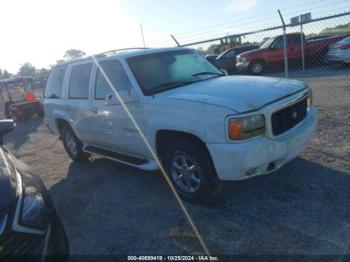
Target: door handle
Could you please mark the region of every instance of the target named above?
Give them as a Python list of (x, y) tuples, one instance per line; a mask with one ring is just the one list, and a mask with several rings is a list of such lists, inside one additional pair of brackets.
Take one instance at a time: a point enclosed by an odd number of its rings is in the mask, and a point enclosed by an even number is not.
[(92, 107), (91, 111), (94, 113), (98, 113), (98, 107)]
[(66, 106), (68, 107), (65, 107), (65, 111), (67, 111), (67, 112), (71, 111), (72, 108), (70, 106)]

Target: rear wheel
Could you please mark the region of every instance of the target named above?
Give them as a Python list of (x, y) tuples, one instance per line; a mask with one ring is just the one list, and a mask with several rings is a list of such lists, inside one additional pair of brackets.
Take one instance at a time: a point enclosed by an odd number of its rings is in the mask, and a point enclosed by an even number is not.
[(82, 143), (75, 135), (71, 128), (67, 126), (64, 126), (61, 131), (61, 134), (64, 147), (67, 153), (71, 159), (77, 162), (79, 162), (88, 159), (90, 155), (84, 152), (83, 153), (82, 147), (83, 147)]
[(262, 61), (253, 61), (249, 68), (250, 73), (254, 74), (255, 75), (261, 75), (265, 70), (265, 63)]
[(221, 190), (222, 184), (217, 177), (216, 172), (206, 148), (203, 146), (188, 139), (172, 141), (165, 150), (164, 165), (168, 175), (176, 189), (178, 193), (183, 199), (194, 202), (209, 203), (215, 199)]

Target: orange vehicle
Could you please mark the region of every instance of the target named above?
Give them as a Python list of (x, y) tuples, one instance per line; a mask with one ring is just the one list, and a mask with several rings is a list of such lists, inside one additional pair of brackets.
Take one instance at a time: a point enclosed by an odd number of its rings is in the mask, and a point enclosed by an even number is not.
[(0, 93), (5, 106), (4, 111), (6, 118), (11, 118), (17, 121), (25, 120), (35, 114), (39, 115), (41, 118), (44, 114), (43, 106), (40, 100), (33, 93), (32, 89), (32, 85), (33, 79), (30, 77), (15, 77), (0, 81)]

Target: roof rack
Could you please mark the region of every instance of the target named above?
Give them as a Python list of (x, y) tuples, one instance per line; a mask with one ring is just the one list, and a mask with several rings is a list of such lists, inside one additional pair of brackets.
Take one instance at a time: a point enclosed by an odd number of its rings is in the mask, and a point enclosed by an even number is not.
[(109, 54), (115, 54), (119, 52), (127, 51), (132, 50), (142, 50), (149, 49), (151, 48), (141, 47), (135, 47), (131, 48), (125, 48), (112, 50), (100, 53), (95, 55), (91, 55), (86, 57), (70, 60), (66, 62), (62, 63), (60, 63), (53, 66), (55, 67), (65, 65), (76, 62), (82, 61), (93, 58), (98, 58), (106, 56)]

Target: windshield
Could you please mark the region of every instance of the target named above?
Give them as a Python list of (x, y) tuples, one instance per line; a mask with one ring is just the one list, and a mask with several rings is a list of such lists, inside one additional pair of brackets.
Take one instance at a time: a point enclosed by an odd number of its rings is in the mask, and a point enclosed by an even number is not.
[(199, 54), (191, 50), (180, 50), (140, 56), (129, 58), (127, 61), (132, 71), (140, 86), (146, 95), (150, 95), (173, 88), (209, 79), (215, 77), (222, 76), (222, 73), (218, 69)]
[(268, 48), (272, 43), (275, 39), (276, 38), (271, 38), (267, 40), (260, 46), (260, 49)]

